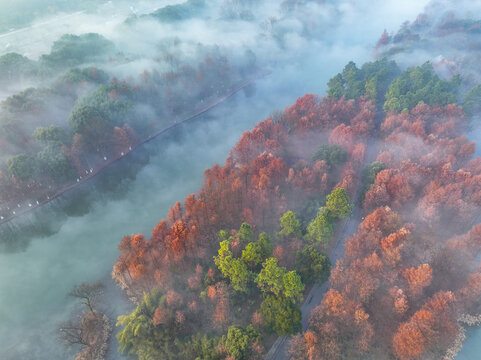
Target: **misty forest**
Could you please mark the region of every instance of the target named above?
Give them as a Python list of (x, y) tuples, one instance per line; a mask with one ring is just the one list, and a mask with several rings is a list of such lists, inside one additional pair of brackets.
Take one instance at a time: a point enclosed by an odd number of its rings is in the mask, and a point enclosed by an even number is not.
[(481, 134), (481, 12), (479, 1), (455, 0), (89, 0), (0, 0), (0, 360), (343, 360), (481, 360), (481, 156), (476, 137)]

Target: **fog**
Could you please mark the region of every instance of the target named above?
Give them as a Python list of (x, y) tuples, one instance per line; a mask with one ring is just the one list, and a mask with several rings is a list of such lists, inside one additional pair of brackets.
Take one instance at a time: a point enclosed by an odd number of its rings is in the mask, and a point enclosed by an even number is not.
[[(391, 38), (389, 44), (377, 48), (374, 53), (377, 57), (387, 56), (403, 67), (416, 66), (428, 61), (433, 64), (437, 73), (442, 77), (448, 79), (454, 75), (460, 74), (464, 81), (461, 91), (462, 95), (481, 82), (481, 66), (478, 60), (481, 54), (479, 35), (476, 31), (463, 32), (458, 29), (449, 29), (449, 24), (461, 19), (478, 20), (481, 9), (481, 3), (469, 1), (437, 0), (429, 3), (417, 16), (405, 18), (406, 22), (400, 28), (386, 27), (387, 32)], [(475, 140), (480, 139), (481, 131), (479, 121), (472, 121), (469, 137)], [(481, 150), (477, 145), (475, 156), (481, 156)], [(395, 41), (395, 36), (404, 33), (408, 34)], [(416, 40), (405, 36), (420, 36)]]
[[(405, 66), (414, 66), (426, 61), (431, 61), (436, 67), (440, 75), (448, 77), (458, 73), (462, 75), (468, 84), (477, 84), (480, 79), (480, 70), (479, 63), (475, 60), (479, 54), (479, 41), (475, 27), (470, 28), (479, 18), (480, 4), (476, 2), (444, 0), (440, 1), (431, 1), (424, 11), (420, 12), (417, 18), (406, 18), (406, 23), (396, 29), (391, 27), (387, 32), (391, 37), (390, 43), (378, 48), (378, 56), (388, 56)], [(463, 25), (467, 27), (466, 31), (462, 31)], [(473, 21), (470, 25), (468, 21)], [(463, 23), (464, 19), (468, 22)]]
[[(282, 109), (306, 93), (324, 94), (327, 81), (352, 59), (359, 65), (373, 58), (372, 49), (383, 30), (394, 31), (406, 20), (413, 19), (422, 11), (429, 1), (300, 1), (290, 9), (280, 6), (281, 1), (253, 1), (249, 7), (233, 0), (207, 6), (207, 16), (185, 20), (179, 23), (161, 23), (151, 18), (140, 18), (129, 25), (123, 22), (133, 12), (138, 16), (149, 13), (161, 6), (182, 1), (142, 1), (126, 3), (114, 1), (71, 15), (65, 13), (36, 18), (30, 27), (24, 30), (0, 36), (0, 53), (16, 51), (34, 60), (49, 52), (51, 44), (64, 33), (79, 34), (97, 32), (113, 42), (119, 52), (123, 53), (124, 61), (93, 63), (111, 75), (136, 82), (139, 74), (146, 70), (166, 71), (176, 66), (156, 58), (165, 50), (175, 53), (180, 60), (194, 64), (215, 48), (239, 67), (248, 61), (247, 50), (254, 54), (257, 67), (271, 70), (270, 75), (257, 81), (255, 96), (247, 96), (241, 92), (203, 117), (159, 138), (149, 149), (153, 155), (148, 165), (141, 170), (120, 199), (95, 203), (88, 214), (69, 218), (56, 235), (32, 240), (25, 252), (0, 255), (0, 357), (7, 360), (20, 359), (59, 360), (74, 357), (75, 349), (68, 351), (56, 340), (55, 330), (59, 323), (67, 318), (73, 309), (72, 300), (65, 296), (77, 282), (109, 279), (112, 266), (118, 255), (117, 246), (123, 235), (137, 233), (149, 234), (154, 225), (165, 216), (170, 206), (201, 187), (203, 171), (214, 164), (224, 162), (230, 149), (242, 133), (277, 109)], [(53, 79), (24, 79), (24, 83), (9, 86), (5, 97), (34, 84), (50, 85)], [(125, 312), (125, 302), (113, 298), (109, 300), (114, 317)], [(439, 55), (420, 51), (415, 56), (416, 64)], [(65, 112), (59, 111), (55, 121), (65, 120)], [(408, 65), (407, 58), (398, 57), (402, 65)], [(110, 352), (108, 357), (117, 359), (120, 355)], [(25, 9), (33, 9), (33, 3), (25, 3)], [(0, 2), (1, 6), (11, 2)]]

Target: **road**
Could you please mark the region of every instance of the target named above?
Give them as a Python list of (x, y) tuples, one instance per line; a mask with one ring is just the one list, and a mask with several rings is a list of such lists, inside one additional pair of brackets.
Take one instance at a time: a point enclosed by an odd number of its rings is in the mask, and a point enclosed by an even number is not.
[[(347, 240), (354, 235), (362, 219), (360, 206), (355, 206), (351, 217), (346, 219), (340, 224), (342, 227), (335, 244), (329, 256), (331, 263), (334, 267), (337, 261), (344, 256), (344, 246)], [(329, 289), (329, 280), (320, 285), (314, 285), (306, 297), (304, 302), (301, 307), (302, 317), (302, 330), (306, 331), (308, 327), (308, 321), (311, 310), (318, 306)], [(264, 360), (286, 360), (290, 358), (287, 353), (290, 337), (280, 337), (276, 340), (267, 354)], [(375, 141), (371, 140), (367, 144), (367, 154), (364, 162), (361, 167), (360, 175), (367, 164), (375, 160), (376, 150), (376, 146)], [(360, 177), (355, 192), (354, 199), (358, 199), (362, 186)]]
[[(34, 59), (39, 57), (42, 54), (49, 53), (52, 43), (62, 35), (68, 33), (79, 34), (77, 33), (97, 32), (103, 28), (111, 28), (123, 22), (133, 11), (127, 3), (116, 5), (111, 2), (107, 2), (98, 6), (96, 13), (89, 13), (82, 11), (60, 15), (35, 22), (30, 26), (0, 34), (0, 56), (11, 52), (15, 52)], [(156, 1), (144, 1), (137, 4), (134, 10), (137, 15), (152, 13), (167, 2), (158, 0)]]
[(269, 71), (257, 74), (251, 78), (245, 80), (234, 86), (224, 94), (202, 105), (195, 108), (191, 114), (187, 115), (182, 119), (176, 120), (168, 126), (154, 133), (136, 144), (134, 144), (126, 150), (115, 157), (111, 158), (104, 157), (104, 163), (93, 166), (90, 170), (86, 169), (84, 177), (81, 176), (74, 181), (54, 191), (50, 194), (44, 194), (37, 200), (32, 200), (22, 201), (15, 206), (11, 203), (10, 206), (4, 205), (0, 210), (0, 225), (5, 224), (46, 204), (51, 202), (71, 190), (92, 179), (102, 172), (105, 168), (127, 156), (141, 146), (151, 141), (174, 128), (203, 114), (217, 106), (257, 80), (265, 76), (269, 75)]

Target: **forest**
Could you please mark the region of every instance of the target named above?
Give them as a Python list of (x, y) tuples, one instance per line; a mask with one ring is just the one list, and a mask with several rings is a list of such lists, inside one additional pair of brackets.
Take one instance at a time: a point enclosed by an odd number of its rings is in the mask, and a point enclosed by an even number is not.
[[(309, 316), (309, 330), (292, 338), (289, 352), (293, 359), (384, 358), (414, 359), (441, 358), (456, 339), (461, 314), (479, 314), (479, 275), (476, 269), (479, 241), (480, 171), (479, 160), (472, 160), (475, 145), (462, 134), (471, 119), (457, 103), (462, 78), (440, 79), (429, 62), (403, 71), (394, 62), (384, 59), (357, 67), (352, 61), (329, 82), (328, 95), (322, 99), (310, 94), (246, 132), (231, 151), (224, 166), (217, 165), (205, 171), (203, 188), (172, 206), (166, 219), (160, 221), (149, 238), (141, 234), (124, 237), (119, 246), (121, 254), (111, 275), (138, 305), (133, 313), (119, 318), (121, 350), (140, 359), (169, 358), (230, 359), (261, 359), (273, 341), (273, 333), (281, 336), (298, 334), (301, 330), (299, 305), (311, 285), (329, 280), (329, 289), (322, 302)], [(362, 206), (363, 219), (356, 234), (346, 242), (344, 257), (331, 266), (328, 254), (344, 220), (351, 215), (354, 206)]]
[[(459, 331), (462, 315), (479, 315), (479, 271), (477, 257), (479, 250), (479, 202), (480, 186), (479, 159), (473, 160), (474, 146), (462, 133), (470, 121), (460, 106), (450, 100), (457, 83), (434, 84), (434, 88), (445, 89), (406, 103), (407, 107), (400, 112), (387, 106), (394, 100), (401, 102), (406, 94), (399, 90), (400, 81), (407, 81), (411, 95), (424, 93), (417, 84), (430, 86), (432, 78), (424, 76), (424, 84), (417, 79), (427, 68), (426, 64), (420, 68), (408, 70), (392, 82), (386, 94), (385, 110), (389, 109), (380, 124), (376, 148), (377, 173), (364, 195), (362, 210), (365, 216), (356, 234), (346, 242), (344, 258), (331, 270), (330, 289), (323, 301), (310, 315), (308, 330), (291, 341), (291, 355), (293, 359), (336, 359), (345, 354), (350, 357), (360, 353), (381, 358), (391, 356), (401, 359), (419, 359), (442, 358), (448, 348), (454, 344)], [(429, 106), (432, 96), (439, 100)]]

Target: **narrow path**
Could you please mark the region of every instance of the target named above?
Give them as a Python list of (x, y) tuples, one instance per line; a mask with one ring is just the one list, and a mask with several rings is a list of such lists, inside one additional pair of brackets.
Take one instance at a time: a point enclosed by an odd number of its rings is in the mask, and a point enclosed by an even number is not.
[(225, 101), (244, 88), (253, 83), (257, 80), (269, 74), (267, 73), (261, 73), (248, 80), (245, 80), (229, 90), (226, 94), (211, 101), (194, 110), (193, 114), (187, 115), (184, 119), (177, 121), (153, 134), (143, 140), (135, 145), (130, 146), (128, 150), (119, 154), (116, 157), (108, 159), (105, 157), (105, 161), (99, 166), (90, 169), (86, 169), (86, 174), (84, 177), (80, 176), (76, 181), (67, 184), (53, 194), (44, 194), (45, 198), (37, 200), (23, 201), (12, 209), (8, 208), (9, 213), (0, 213), (0, 225), (4, 224), (52, 201), (58, 198), (62, 195), (95, 177), (109, 166), (125, 157), (138, 148), (143, 145), (150, 142), (156, 138), (172, 129), (205, 113)]
[[(338, 259), (343, 258), (344, 254), (344, 246), (347, 240), (353, 236), (362, 220), (361, 215), (361, 206), (355, 206), (351, 217), (345, 219), (340, 223), (341, 229), (334, 245), (329, 255), (331, 263), (334, 267)], [(321, 303), (324, 296), (329, 291), (329, 280), (320, 285), (314, 285), (306, 297), (305, 302), (301, 305), (302, 319), (302, 331), (306, 331), (308, 327), (308, 321), (310, 312)], [(277, 339), (272, 346), (266, 356), (264, 360), (289, 360), (288, 351), (290, 337), (284, 336)], [(367, 164), (375, 160), (376, 151), (376, 141), (370, 140), (367, 145), (367, 154), (365, 160), (360, 169), (360, 175)], [(360, 176), (353, 198), (356, 202), (359, 197), (362, 186), (361, 178)]]
[[(338, 237), (336, 244), (329, 255), (330, 260), (334, 267), (337, 260), (343, 257), (344, 253), (344, 247), (346, 240), (350, 238), (355, 232), (360, 222), (360, 207), (356, 206), (351, 217), (344, 220), (341, 224), (342, 228)], [(308, 321), (311, 310), (318, 306), (329, 289), (329, 281), (326, 281), (320, 286), (316, 284), (312, 287), (301, 307), (302, 319), (302, 331), (306, 331), (308, 327)], [(289, 359), (287, 352), (290, 338), (291, 337), (286, 336), (282, 337), (279, 337), (272, 346), (265, 358), (265, 360), (285, 360)], [(356, 193), (356, 199), (359, 195), (359, 191), (360, 187), (359, 184)]]

